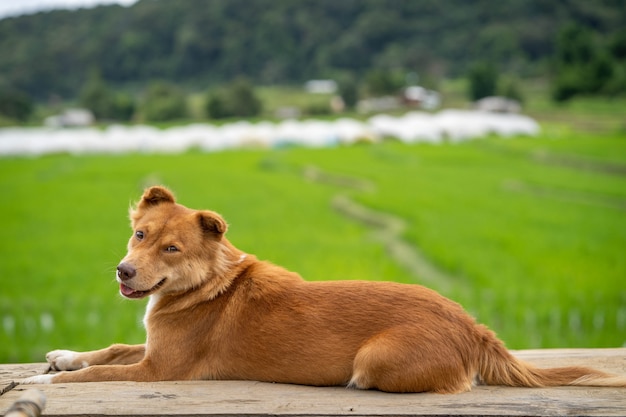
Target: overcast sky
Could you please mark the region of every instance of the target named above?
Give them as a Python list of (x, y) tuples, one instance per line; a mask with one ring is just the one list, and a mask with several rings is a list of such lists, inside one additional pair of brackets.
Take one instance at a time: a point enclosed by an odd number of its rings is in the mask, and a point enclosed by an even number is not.
[(0, 0), (0, 19), (10, 16), (14, 16), (34, 13), (40, 11), (46, 11), (56, 9), (72, 9), (90, 7), (102, 4), (111, 4), (116, 3), (128, 6), (136, 2), (136, 0)]

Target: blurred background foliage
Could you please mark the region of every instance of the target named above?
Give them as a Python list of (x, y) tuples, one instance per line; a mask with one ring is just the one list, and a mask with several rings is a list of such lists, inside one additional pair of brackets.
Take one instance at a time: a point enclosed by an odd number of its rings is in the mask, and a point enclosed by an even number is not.
[[(513, 0), (505, 2), (478, 0), (385, 1), (381, 0), (305, 0), (296, 2), (289, 0), (187, 0), (183, 1), (141, 0), (129, 8), (113, 5), (69, 11), (59, 10), (0, 19), (0, 113), (18, 123), (29, 119), (35, 103), (52, 104), (80, 99), (81, 104), (92, 104), (100, 119), (161, 121), (165, 118), (187, 117), (195, 113), (182, 105), (182, 114), (172, 111), (181, 95), (165, 85), (174, 84), (184, 94), (201, 91), (206, 99), (199, 116), (216, 118), (240, 114), (231, 105), (255, 94), (249, 88), (272, 85), (300, 85), (308, 79), (325, 78), (337, 80), (348, 107), (355, 102), (355, 92), (364, 97), (393, 93), (406, 82), (405, 74), (418, 74), (418, 82), (428, 88), (439, 88), (443, 80), (469, 78), (468, 96), (473, 99), (511, 90), (499, 88), (497, 78), (505, 77), (519, 85), (527, 79), (544, 79), (555, 101), (564, 101), (582, 95), (622, 96), (626, 89), (626, 8), (621, 0), (572, 0), (553, 2), (538, 0)], [(243, 109), (241, 117), (262, 111), (262, 104)], [(143, 97), (173, 102), (140, 106)], [(247, 80), (246, 86), (234, 80)], [(515, 87), (518, 98), (522, 87)]]

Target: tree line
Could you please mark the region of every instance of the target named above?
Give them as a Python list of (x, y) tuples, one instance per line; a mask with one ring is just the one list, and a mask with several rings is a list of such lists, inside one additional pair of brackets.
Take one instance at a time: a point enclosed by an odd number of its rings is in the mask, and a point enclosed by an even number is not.
[[(155, 79), (187, 89), (202, 89), (244, 78), (253, 84), (299, 84), (311, 78), (333, 78), (343, 87), (362, 83), (377, 72), (392, 80), (396, 74), (416, 73), (420, 82), (472, 75), (480, 79), (480, 71), (496, 74), (514, 74), (517, 78), (548, 77), (554, 80), (554, 98), (563, 101), (579, 94), (621, 94), (626, 84), (625, 46), (626, 42), (626, 10), (621, 0), (565, 0), (551, 3), (541, 0), (511, 0), (504, 2), (485, 0), (188, 0), (141, 0), (129, 8), (113, 5), (69, 11), (60, 10), (0, 20), (0, 94), (12, 97), (9, 112), (20, 115), (28, 112), (28, 99), (47, 100), (53, 97), (69, 100), (87, 96), (89, 83), (94, 83), (94, 73), (114, 91), (107, 99), (115, 108), (116, 117), (123, 117), (135, 103), (128, 98)], [(215, 112), (226, 111), (225, 99), (213, 98)]]

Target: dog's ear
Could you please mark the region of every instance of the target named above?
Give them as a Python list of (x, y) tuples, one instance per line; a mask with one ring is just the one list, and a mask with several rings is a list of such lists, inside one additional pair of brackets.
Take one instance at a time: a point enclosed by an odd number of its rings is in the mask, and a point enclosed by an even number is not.
[(160, 186), (154, 186), (145, 190), (145, 191), (139, 204), (138, 203), (138, 208), (146, 208), (158, 205), (162, 203), (175, 203), (175, 198), (171, 191), (164, 187)]
[(197, 217), (201, 230), (205, 233), (220, 237), (226, 233), (228, 226), (226, 222), (220, 215), (216, 213), (211, 211), (206, 210), (204, 211), (200, 211), (195, 214)]
[(160, 186), (153, 186), (145, 190), (139, 203), (137, 203), (135, 207), (131, 206), (129, 209), (129, 213), (131, 221), (131, 225), (134, 229), (134, 225), (139, 219), (144, 210), (145, 210), (163, 203), (175, 203), (174, 195), (167, 188)]

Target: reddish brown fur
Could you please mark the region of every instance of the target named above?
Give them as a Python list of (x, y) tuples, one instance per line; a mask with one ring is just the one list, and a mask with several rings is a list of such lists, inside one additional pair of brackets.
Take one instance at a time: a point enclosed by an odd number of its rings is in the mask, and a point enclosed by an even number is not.
[[(115, 345), (103, 350), (76, 354), (64, 365), (53, 355), (48, 358), (54, 367), (68, 369), (87, 368), (72, 372), (62, 372), (53, 377), (52, 382), (73, 382), (123, 380), (144, 381), (210, 379), (242, 379), (323, 386), (339, 385), (396, 392), (424, 392), (455, 393), (469, 390), (476, 378), (487, 384), (533, 387), (563, 385), (626, 386), (626, 378), (586, 368), (537, 369), (513, 357), (491, 331), (475, 322), (459, 305), (422, 286), (382, 282), (342, 281), (306, 282), (297, 274), (245, 254), (233, 246), (224, 236), (228, 225), (214, 212), (192, 210), (175, 203), (173, 195), (163, 187), (152, 187), (146, 191), (136, 209), (131, 212), (133, 232), (143, 231), (143, 238), (131, 237), (123, 264), (136, 268), (136, 276), (125, 282), (127, 290), (152, 291), (146, 314), (147, 344), (138, 346)], [(173, 245), (178, 251), (166, 251)]]

